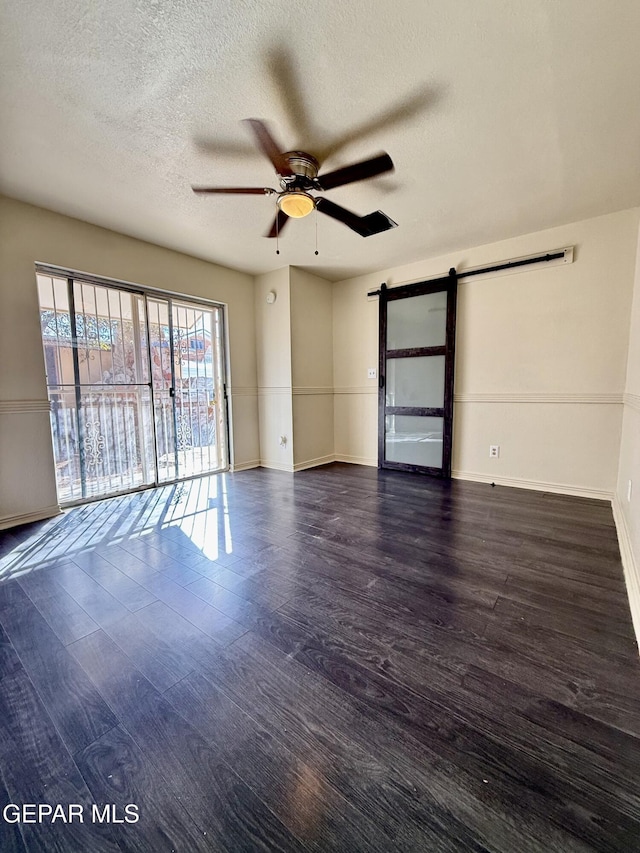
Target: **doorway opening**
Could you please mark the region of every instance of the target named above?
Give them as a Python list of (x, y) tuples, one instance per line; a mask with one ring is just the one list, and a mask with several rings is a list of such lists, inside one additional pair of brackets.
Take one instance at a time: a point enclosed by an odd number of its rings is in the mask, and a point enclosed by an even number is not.
[(51, 406), (51, 423), (59, 503), (66, 505), (225, 470), (229, 464), (224, 351), (224, 307), (137, 289), (90, 277), (37, 267), (37, 281), (48, 394)]

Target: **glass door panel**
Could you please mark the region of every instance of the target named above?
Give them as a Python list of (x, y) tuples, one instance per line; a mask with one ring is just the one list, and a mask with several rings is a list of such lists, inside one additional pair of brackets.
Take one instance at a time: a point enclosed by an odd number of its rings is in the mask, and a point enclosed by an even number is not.
[(183, 477), (219, 470), (226, 466), (226, 451), (221, 419), (223, 390), (220, 373), (221, 344), (220, 337), (220, 324), (216, 322), (219, 309), (172, 301), (176, 421), (176, 438), (179, 468)]
[(81, 391), (81, 406), (80, 413), (85, 483), (83, 498), (101, 497), (128, 491), (155, 482), (153, 456), (145, 439), (147, 425), (150, 421), (151, 395), (148, 386), (117, 384), (112, 387), (96, 385), (83, 385)]
[(149, 331), (159, 480), (163, 482), (223, 470), (227, 465), (226, 426), (224, 400), (222, 318), (222, 308), (148, 296)]
[(387, 415), (385, 427), (385, 457), (387, 461), (414, 466), (442, 469), (443, 460), (443, 418), (394, 415)]
[(84, 468), (83, 497), (100, 497), (152, 484), (155, 480), (152, 449), (148, 448), (145, 437), (150, 421), (151, 398), (146, 369), (147, 356), (141, 349), (140, 322), (145, 323), (144, 302), (140, 295), (75, 279), (72, 286), (76, 340), (78, 413), (81, 462)]
[(388, 350), (439, 346), (444, 346), (446, 342), (446, 318), (447, 296), (446, 290), (414, 296), (408, 299), (397, 299), (388, 303), (387, 318), (387, 338), (386, 342)]
[(215, 459), (220, 470), (227, 468), (229, 463), (229, 456), (227, 426), (227, 410), (226, 387), (224, 365), (224, 316), (221, 308), (215, 308), (212, 313), (212, 322), (213, 326), (211, 360), (212, 365), (215, 395), (209, 400), (210, 412), (210, 417), (213, 421), (215, 433)]
[(48, 392), (51, 408), (51, 425), (56, 476), (59, 500), (64, 503), (82, 499), (82, 484), (77, 419), (77, 402), (75, 390), (75, 377), (68, 283), (66, 278), (38, 274), (37, 281), (40, 309), (40, 317)]
[(140, 327), (147, 324), (141, 295), (79, 280), (39, 274), (37, 278), (41, 310), (41, 320), (49, 396), (51, 403), (51, 419), (59, 498), (62, 503), (123, 492), (155, 482), (154, 454), (146, 439), (151, 422), (151, 397), (148, 381), (147, 355), (141, 347)]
[(445, 356), (388, 358), (386, 378), (386, 405), (394, 407), (413, 407), (442, 408), (444, 404), (445, 380)]
[(174, 402), (173, 347), (170, 301), (162, 298), (147, 296), (149, 354), (151, 367), (151, 381), (153, 392), (154, 429), (158, 482), (162, 483), (174, 480), (178, 478), (176, 435), (176, 416)]

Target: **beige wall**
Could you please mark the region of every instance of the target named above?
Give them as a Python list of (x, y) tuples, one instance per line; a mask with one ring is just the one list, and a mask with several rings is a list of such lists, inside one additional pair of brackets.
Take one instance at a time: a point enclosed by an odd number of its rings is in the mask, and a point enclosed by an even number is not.
[[(633, 302), (631, 314), (623, 419), (617, 489), (614, 501), (614, 508), (631, 607), (637, 637), (640, 643), (640, 236), (639, 232), (635, 276)], [(628, 496), (629, 480), (632, 484), (630, 501)]]
[[(293, 432), (291, 346), (291, 308), (289, 271), (287, 267), (255, 277), (255, 310), (260, 439), (260, 464), (265, 467), (293, 471)], [(267, 304), (267, 296), (271, 291), (275, 296), (275, 301)]]
[[(255, 298), (258, 388), (260, 419), (260, 463), (265, 467), (294, 471), (333, 460), (332, 319), (332, 289), (329, 282), (299, 269), (288, 267), (255, 278)], [(271, 292), (276, 295), (275, 302), (267, 303), (267, 295)], [(287, 439), (285, 447), (280, 443), (283, 435)]]
[[(634, 209), (335, 283), (333, 304), (334, 320), (335, 447), (337, 458), (374, 465), (377, 458), (377, 382), (367, 379), (367, 368), (377, 365), (377, 302), (367, 300), (366, 293), (386, 281), (389, 286), (445, 274), (452, 265), (460, 270), (566, 246), (576, 246), (574, 264), (542, 266), (516, 273), (462, 280), (459, 287), (456, 363), (453, 476), (601, 497), (612, 497), (616, 485), (637, 233), (640, 210)], [(500, 459), (488, 459), (489, 444), (500, 444)]]
[(290, 268), (291, 310), (292, 385), (294, 449), (294, 469), (298, 470), (334, 460), (333, 363), (332, 296), (332, 286), (326, 280), (296, 268)]
[(0, 339), (0, 527), (52, 514), (57, 506), (34, 263), (38, 261), (157, 288), (223, 302), (227, 305), (231, 372), (231, 404), (234, 463), (239, 466), (259, 458), (253, 277), (12, 200), (0, 197), (0, 316), (3, 324)]

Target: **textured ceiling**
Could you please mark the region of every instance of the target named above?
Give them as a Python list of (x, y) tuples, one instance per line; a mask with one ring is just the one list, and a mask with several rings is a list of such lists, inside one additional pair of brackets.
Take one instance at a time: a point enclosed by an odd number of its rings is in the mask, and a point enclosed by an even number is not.
[[(394, 0), (322, 0), (83, 0), (2, 0), (0, 7), (0, 190), (7, 195), (254, 274), (293, 263), (334, 279), (383, 268), (640, 204), (640, 4), (635, 0)], [(366, 240), (319, 213), (289, 224), (276, 257), (275, 242), (262, 237), (275, 215), (273, 198), (244, 196), (197, 197), (190, 184), (277, 186), (271, 163), (257, 153), (242, 118), (265, 118), (285, 149), (304, 149), (322, 159), (325, 171), (388, 150), (396, 165), (396, 173), (330, 191), (326, 196), (361, 215), (382, 208), (400, 227)]]

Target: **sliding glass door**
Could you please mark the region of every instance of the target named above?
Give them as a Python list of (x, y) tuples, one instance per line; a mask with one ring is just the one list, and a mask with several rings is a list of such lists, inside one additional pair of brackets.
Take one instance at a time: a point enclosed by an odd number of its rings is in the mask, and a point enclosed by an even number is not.
[(224, 388), (222, 308), (147, 294), (92, 280), (38, 271), (41, 324), (47, 375), (59, 500), (63, 504), (116, 494), (147, 486), (225, 469), (228, 461)]
[(223, 360), (223, 335), (222, 312), (220, 308), (149, 296), (147, 300), (149, 316), (149, 333), (159, 482), (164, 482), (219, 470), (227, 467), (227, 452)]

